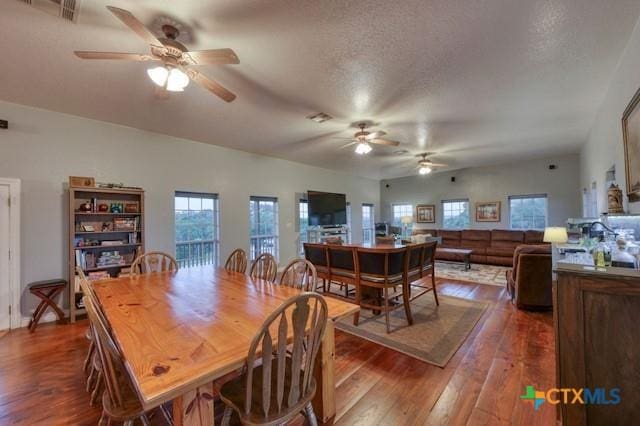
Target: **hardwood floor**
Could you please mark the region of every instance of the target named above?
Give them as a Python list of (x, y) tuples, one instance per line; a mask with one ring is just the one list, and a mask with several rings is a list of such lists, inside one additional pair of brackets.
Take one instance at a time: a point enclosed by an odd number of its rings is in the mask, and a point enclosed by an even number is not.
[[(337, 425), (462, 425), (493, 424), (552, 425), (555, 420), (555, 407), (545, 403), (535, 412), (531, 403), (519, 399), (527, 384), (542, 389), (553, 387), (555, 380), (554, 342), (551, 313), (535, 313), (519, 311), (510, 303), (505, 289), (500, 287), (439, 280), (439, 294), (492, 302), (491, 306), (467, 339), (445, 368), (440, 368), (336, 330), (336, 373)], [(89, 407), (81, 370), (87, 346), (84, 336), (86, 320), (72, 325), (41, 324), (33, 335), (25, 329), (10, 332), (0, 339), (0, 424), (96, 425), (100, 414), (99, 409)], [(159, 413), (151, 420), (155, 424), (164, 424)]]

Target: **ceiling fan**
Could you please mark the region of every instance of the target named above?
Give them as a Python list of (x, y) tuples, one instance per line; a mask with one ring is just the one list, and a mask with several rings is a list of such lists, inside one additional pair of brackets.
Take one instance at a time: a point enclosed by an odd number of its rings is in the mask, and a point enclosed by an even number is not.
[(355, 153), (362, 155), (369, 153), (372, 149), (371, 144), (374, 144), (390, 146), (398, 146), (401, 142), (381, 138), (387, 133), (383, 131), (370, 132), (365, 130), (366, 126), (366, 123), (361, 123), (357, 125), (361, 129), (353, 135), (353, 141), (341, 148), (345, 148), (356, 144)]
[(159, 66), (148, 69), (147, 73), (153, 82), (164, 91), (182, 92), (191, 80), (213, 93), (227, 102), (233, 101), (237, 96), (215, 81), (189, 66), (203, 65), (239, 64), (239, 60), (232, 48), (197, 51), (189, 51), (184, 45), (177, 41), (179, 30), (172, 25), (166, 24), (161, 27), (165, 38), (158, 38), (134, 16), (129, 11), (111, 6), (106, 8), (150, 45), (150, 54), (108, 52), (74, 51), (75, 55), (83, 59), (117, 60), (162, 62)]
[(423, 153), (415, 156), (422, 159), (418, 160), (418, 165), (417, 167), (419, 174), (424, 175), (431, 173), (433, 170), (433, 168), (442, 167), (447, 167), (447, 165), (445, 164), (434, 163), (430, 160), (426, 158), (429, 156), (434, 154), (432, 153)]

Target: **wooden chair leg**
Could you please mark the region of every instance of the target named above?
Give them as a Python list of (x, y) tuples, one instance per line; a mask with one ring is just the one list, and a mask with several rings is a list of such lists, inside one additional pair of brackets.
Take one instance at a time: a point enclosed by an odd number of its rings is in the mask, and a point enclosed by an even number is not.
[(90, 405), (93, 406), (97, 403), (99, 399), (102, 395), (103, 387), (104, 383), (104, 379), (102, 371), (99, 371), (97, 375), (96, 382), (94, 388), (92, 392), (90, 401)]
[(95, 379), (97, 374), (97, 370), (92, 365), (91, 368), (90, 373), (87, 379), (86, 386), (86, 392), (90, 392), (93, 388), (93, 383)]
[(432, 272), (432, 284), (433, 292), (435, 300), (437, 306), (439, 306), (439, 302), (436, 288), (436, 284), (435, 275), (433, 271)]
[[(354, 303), (360, 307), (361, 299), (361, 290), (360, 285), (356, 284), (355, 289), (355, 299)], [(354, 326), (358, 326), (361, 307), (354, 315), (353, 320), (353, 324)]]
[(109, 424), (110, 422), (109, 418), (104, 409), (98, 423), (98, 426), (105, 426)]
[(150, 426), (149, 418), (148, 418), (146, 414), (143, 414), (140, 418), (141, 421), (144, 426)]
[(225, 408), (223, 416), (221, 423), (222, 426), (228, 426), (230, 423), (231, 417), (233, 413), (233, 409), (231, 407), (225, 406)]
[(316, 416), (315, 415), (311, 401), (305, 406), (304, 410), (304, 414), (310, 426), (316, 426), (318, 425)]
[(384, 290), (384, 311), (386, 324), (387, 334), (390, 334), (391, 330), (390, 325), (389, 306), (388, 297), (388, 289), (385, 285)]
[(407, 282), (407, 284), (403, 286), (403, 303), (407, 320), (409, 325), (413, 325), (413, 319), (410, 305), (410, 301), (409, 288), (410, 286)]
[(85, 374), (88, 374), (89, 370), (91, 366), (92, 359), (95, 349), (95, 344), (93, 340), (91, 340), (90, 343), (87, 355), (84, 362), (83, 366), (83, 370)]

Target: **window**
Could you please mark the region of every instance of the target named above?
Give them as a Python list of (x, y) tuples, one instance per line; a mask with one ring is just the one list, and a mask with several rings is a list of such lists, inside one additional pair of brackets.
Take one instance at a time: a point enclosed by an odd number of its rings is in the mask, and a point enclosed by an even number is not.
[(459, 229), (468, 228), (470, 223), (469, 214), (469, 204), (468, 199), (459, 199), (455, 200), (442, 200), (443, 222), (443, 228), (447, 229)]
[(362, 203), (362, 217), (363, 239), (363, 243), (368, 244), (373, 244), (374, 240), (375, 230), (374, 205), (372, 204)]
[(510, 225), (511, 229), (544, 229), (546, 225), (547, 211), (547, 197), (545, 193), (541, 195), (527, 195), (509, 196)]
[(402, 217), (407, 216), (413, 217), (413, 206), (410, 204), (392, 204), (392, 225), (397, 226), (402, 226)]
[(255, 260), (261, 253), (269, 253), (278, 259), (278, 205), (277, 198), (252, 196), (249, 203), (250, 225), (250, 259)]
[(300, 199), (298, 204), (299, 224), (299, 252), (301, 255), (304, 251), (303, 246), (304, 242), (308, 242), (308, 201), (305, 199)]
[(175, 225), (176, 259), (180, 267), (185, 267), (210, 264), (217, 265), (219, 250), (219, 217), (218, 198), (217, 194), (182, 192), (176, 191), (175, 196)]

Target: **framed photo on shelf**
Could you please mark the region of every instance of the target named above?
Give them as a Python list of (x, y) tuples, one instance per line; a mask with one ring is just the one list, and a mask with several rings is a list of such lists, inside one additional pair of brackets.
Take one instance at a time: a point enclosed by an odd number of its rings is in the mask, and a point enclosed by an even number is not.
[(476, 203), (476, 222), (500, 222), (501, 212), (501, 201), (495, 201), (493, 202), (484, 202)]
[(435, 223), (435, 205), (416, 205), (416, 223)]

